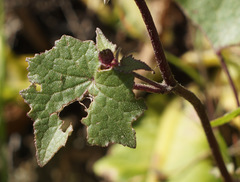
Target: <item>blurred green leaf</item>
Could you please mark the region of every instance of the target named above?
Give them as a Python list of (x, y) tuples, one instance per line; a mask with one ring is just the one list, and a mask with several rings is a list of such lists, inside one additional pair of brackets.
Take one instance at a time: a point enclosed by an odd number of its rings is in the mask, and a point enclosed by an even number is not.
[[(184, 102), (184, 105), (179, 99), (175, 99), (171, 102), (170, 102), (161, 115), (153, 114), (152, 109), (154, 108), (149, 108), (145, 115), (142, 119), (140, 124), (136, 128), (138, 145), (135, 151), (116, 145), (112, 147), (108, 155), (98, 161), (95, 165), (95, 172), (99, 175), (108, 177), (109, 180), (122, 182), (125, 181), (135, 181), (154, 182), (167, 180), (169, 182), (220, 182), (221, 180), (211, 174), (212, 165), (210, 150), (200, 123), (193, 120), (194, 117), (190, 118), (194, 112), (190, 104)], [(227, 146), (221, 142), (221, 146), (224, 150)], [(156, 96), (150, 98), (148, 99), (156, 99)], [(184, 111), (188, 111), (187, 113), (182, 110), (184, 106)]]
[(197, 83), (201, 86), (203, 85), (203, 80), (200, 74), (192, 67), (187, 64), (186, 64), (180, 59), (172, 54), (168, 52), (165, 52), (166, 57), (168, 61), (172, 64), (177, 67), (185, 73)]
[(121, 24), (125, 27), (124, 28), (132, 37), (140, 39), (143, 39), (147, 36), (143, 36), (146, 32), (146, 28), (141, 16), (140, 12), (134, 1), (124, 0), (116, 0), (116, 4), (117, 8), (118, 17), (120, 17)]
[(8, 180), (8, 163), (7, 146), (6, 141), (7, 141), (5, 121), (4, 118), (4, 112), (3, 114), (4, 108), (4, 103), (3, 94), (6, 81), (5, 74), (7, 73), (5, 72), (6, 66), (6, 56), (5, 52), (6, 48), (4, 32), (4, 12), (5, 14), (4, 8), (4, 4), (3, 0), (0, 0), (0, 181), (3, 182), (7, 182)]
[(229, 122), (236, 117), (240, 115), (240, 107), (238, 108), (237, 109), (232, 111), (232, 112), (227, 113), (223, 116), (216, 119), (212, 121), (211, 122), (211, 126), (214, 127), (220, 126)]
[(151, 114), (150, 115), (148, 111), (145, 116), (141, 122), (141, 125), (136, 128), (137, 148), (133, 150), (134, 149), (127, 148), (119, 145), (115, 145), (111, 147), (110, 151), (108, 156), (101, 159), (95, 164), (95, 171), (98, 175), (102, 175), (102, 176), (106, 175), (111, 178), (112, 181), (116, 181), (120, 182), (129, 181), (136, 176), (138, 182), (145, 181), (147, 175), (149, 164), (151, 160), (151, 155), (157, 133), (156, 132), (156, 128), (158, 125), (158, 117)]
[(211, 43), (215, 49), (220, 49), (227, 46), (235, 45), (240, 43), (240, 36), (239, 32), (240, 20), (240, 0), (202, 0), (198, 1), (190, 0), (174, 0), (180, 4), (183, 9), (188, 17), (196, 24), (200, 27), (209, 39)]

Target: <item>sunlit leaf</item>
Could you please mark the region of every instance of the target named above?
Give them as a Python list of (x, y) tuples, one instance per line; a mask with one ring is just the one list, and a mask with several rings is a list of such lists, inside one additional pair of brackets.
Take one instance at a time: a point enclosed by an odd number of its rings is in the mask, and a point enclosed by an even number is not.
[[(210, 159), (211, 153), (204, 133), (200, 124), (193, 120), (194, 117), (190, 118), (189, 116), (192, 116), (193, 108), (187, 103), (182, 103), (178, 98), (170, 102), (163, 112), (157, 115), (150, 106), (139, 124), (136, 128), (138, 143), (136, 150), (132, 150), (121, 146), (113, 146), (108, 155), (98, 161), (95, 165), (95, 172), (99, 175), (103, 176), (112, 181), (127, 181), (154, 182), (162, 181), (177, 182), (190, 182), (194, 181), (201, 182), (218, 182), (222, 181), (210, 173), (213, 167), (212, 162)], [(158, 100), (159, 102), (159, 96), (153, 96), (149, 99)], [(226, 149), (224, 142), (220, 142), (221, 148)], [(183, 112), (182, 107), (184, 107), (189, 113)]]
[[(135, 136), (135, 132), (132, 127), (132, 122), (140, 116), (146, 108), (143, 100), (137, 100), (132, 90), (134, 78), (132, 74), (124, 74), (112, 69), (101, 70), (98, 58), (98, 50), (108, 48), (113, 50), (115, 46), (107, 40), (99, 29), (97, 31), (97, 46), (91, 41), (80, 41), (69, 36), (63, 36), (52, 49), (41, 54), (37, 54), (34, 58), (28, 60), (29, 65), (28, 69), (29, 73), (28, 77), (32, 85), (27, 89), (22, 91), (21, 94), (25, 100), (30, 105), (31, 109), (28, 114), (34, 120), (35, 146), (36, 144), (38, 163), (42, 166), (46, 164), (61, 147), (65, 145), (68, 137), (73, 130), (71, 124), (63, 131), (62, 127), (63, 121), (59, 118), (59, 114), (64, 107), (77, 100), (82, 101), (86, 96), (91, 97), (93, 101), (87, 111), (89, 115), (81, 121), (87, 126), (88, 136), (88, 142), (95, 145), (106, 146), (110, 143), (119, 143), (134, 148), (136, 145)], [(35, 88), (40, 86), (40, 90)]]

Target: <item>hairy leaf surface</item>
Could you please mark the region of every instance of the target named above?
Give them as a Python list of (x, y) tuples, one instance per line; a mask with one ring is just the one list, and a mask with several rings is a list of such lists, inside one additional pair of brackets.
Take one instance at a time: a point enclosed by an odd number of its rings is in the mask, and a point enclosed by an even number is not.
[[(61, 147), (65, 145), (67, 140), (73, 129), (71, 124), (66, 130), (61, 129), (63, 122), (58, 116), (64, 107), (75, 101), (81, 101), (87, 96), (93, 97), (93, 101), (87, 111), (89, 115), (81, 121), (87, 126), (88, 136), (88, 142), (95, 145), (106, 146), (110, 143), (119, 143), (134, 148), (136, 145), (135, 136), (135, 132), (132, 128), (132, 122), (140, 116), (146, 108), (143, 100), (137, 100), (132, 90), (134, 77), (131, 73), (125, 74), (112, 69), (101, 70), (98, 58), (98, 50), (107, 49), (114, 50), (116, 46), (108, 41), (98, 28), (97, 33), (98, 42), (97, 46), (91, 41), (80, 41), (69, 36), (63, 36), (51, 50), (41, 54), (37, 54), (34, 58), (28, 59), (29, 67), (28, 66), (29, 75), (29, 79), (32, 84), (28, 89), (21, 91), (21, 94), (31, 108), (29, 115), (34, 121), (35, 145), (36, 145), (38, 162), (40, 166), (45, 165)], [(37, 87), (41, 87), (40, 91)], [(105, 43), (100, 44), (101, 41)]]
[(147, 64), (139, 60), (134, 59), (132, 56), (126, 56), (128, 57), (123, 57), (120, 62), (120, 65), (117, 67), (116, 68), (117, 70), (127, 73), (131, 73), (132, 71), (142, 69), (148, 71), (153, 71)]

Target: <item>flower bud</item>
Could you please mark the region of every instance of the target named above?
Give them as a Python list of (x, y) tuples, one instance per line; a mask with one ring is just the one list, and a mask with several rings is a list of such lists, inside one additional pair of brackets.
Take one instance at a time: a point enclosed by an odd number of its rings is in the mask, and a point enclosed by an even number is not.
[(110, 49), (106, 49), (101, 51), (100, 51), (98, 55), (100, 61), (102, 65), (108, 68), (110, 68), (112, 65), (112, 61), (114, 60), (114, 56), (111, 50)]

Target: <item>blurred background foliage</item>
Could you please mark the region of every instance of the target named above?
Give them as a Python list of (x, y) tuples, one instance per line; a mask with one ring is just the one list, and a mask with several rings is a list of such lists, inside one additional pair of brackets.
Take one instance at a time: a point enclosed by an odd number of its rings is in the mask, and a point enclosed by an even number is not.
[[(139, 12), (133, 1), (127, 0), (112, 0), (105, 7), (102, 0), (51, 0), (47, 1), (37, 0), (0, 0), (0, 100), (0, 182), (40, 182), (44, 181), (59, 182), (73, 182), (78, 181), (91, 182), (100, 181), (104, 182), (139, 181), (153, 182), (157, 181), (182, 182), (208, 182), (221, 181), (219, 174), (212, 159), (208, 145), (197, 116), (192, 107), (185, 101), (172, 95), (159, 95), (136, 92), (137, 96), (144, 97), (148, 106), (148, 110), (133, 126), (137, 134), (137, 149), (131, 149), (118, 145), (114, 145), (104, 148), (86, 145), (86, 128), (78, 121), (81, 119), (80, 106), (77, 102), (70, 105), (63, 111), (75, 124), (75, 129), (66, 147), (60, 150), (54, 158), (43, 168), (38, 167), (36, 163), (32, 122), (26, 115), (29, 109), (18, 92), (28, 86), (26, 57), (32, 57), (35, 53), (39, 53), (51, 48), (56, 40), (64, 34), (71, 35), (82, 40), (94, 40), (96, 27), (100, 28), (109, 39), (120, 47), (122, 55), (133, 54), (135, 58), (145, 61), (157, 72), (154, 76), (144, 72), (139, 72), (157, 81), (162, 81), (154, 60), (152, 48)], [(226, 75), (222, 70), (220, 62), (208, 39), (185, 15), (177, 3), (169, 0), (147, 0), (170, 64), (176, 79), (195, 93), (203, 102), (211, 120), (237, 108), (236, 101)], [(230, 122), (214, 129), (230, 172), (238, 179), (240, 162), (239, 137), (240, 122), (238, 116)], [(240, 46), (231, 46), (224, 49), (222, 53), (237, 90), (240, 90)]]

